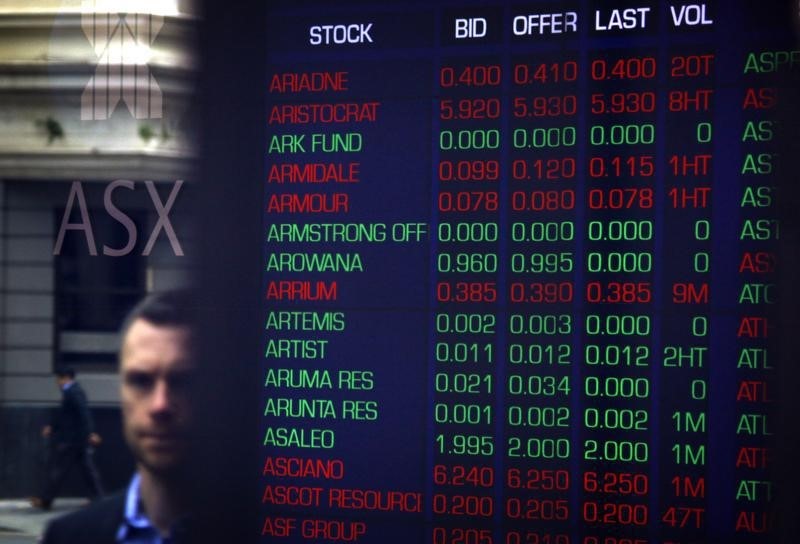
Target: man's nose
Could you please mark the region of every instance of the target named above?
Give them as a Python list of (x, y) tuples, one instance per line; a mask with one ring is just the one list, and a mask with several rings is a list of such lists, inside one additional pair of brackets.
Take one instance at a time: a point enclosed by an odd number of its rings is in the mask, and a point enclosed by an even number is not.
[(161, 414), (170, 412), (172, 409), (172, 393), (168, 384), (165, 380), (157, 380), (153, 390), (153, 395), (151, 401), (151, 411), (157, 414), (161, 413)]

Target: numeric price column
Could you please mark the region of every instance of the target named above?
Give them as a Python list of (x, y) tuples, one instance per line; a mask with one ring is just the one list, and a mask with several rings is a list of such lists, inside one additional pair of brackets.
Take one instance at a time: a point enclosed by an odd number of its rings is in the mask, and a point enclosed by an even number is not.
[(510, 226), (508, 300), (509, 304), (505, 402), (506, 461), (504, 497), (505, 517), (510, 528), (505, 533), (505, 544), (538, 542), (569, 543), (572, 515), (569, 494), (574, 483), (570, 469), (570, 458), (576, 449), (571, 439), (576, 417), (571, 411), (572, 375), (575, 362), (573, 347), (573, 305), (576, 299), (575, 270), (576, 207), (580, 205), (577, 192), (578, 96), (579, 66), (576, 53), (512, 56), (510, 190), (508, 203)]
[(654, 193), (658, 63), (654, 54), (644, 49), (608, 52), (590, 57), (588, 107), (590, 115), (586, 202), (586, 282), (583, 293), (585, 304), (583, 369), (583, 428), (582, 519), (586, 528), (583, 544), (645, 542), (651, 517), (648, 501), (651, 484), (647, 467), (651, 460), (650, 411), (653, 316), (653, 273), (655, 261), (655, 197)]
[(498, 359), (497, 333), (499, 326), (496, 305), (501, 301), (498, 290), (500, 225), (499, 221), (502, 135), (500, 118), (504, 111), (499, 91), (503, 76), (500, 63), (489, 58), (465, 63), (457, 59), (444, 62), (439, 71), (439, 97), (436, 114), (439, 118), (438, 151), (435, 213), (438, 217), (436, 254), (434, 363), (435, 367), (434, 427), (435, 431), (432, 509), (435, 521), (432, 537), (433, 544), (464, 542), (493, 543), (491, 526), (496, 507), (493, 492), (496, 479), (493, 457), (496, 451), (494, 394), (496, 386), (494, 369)]

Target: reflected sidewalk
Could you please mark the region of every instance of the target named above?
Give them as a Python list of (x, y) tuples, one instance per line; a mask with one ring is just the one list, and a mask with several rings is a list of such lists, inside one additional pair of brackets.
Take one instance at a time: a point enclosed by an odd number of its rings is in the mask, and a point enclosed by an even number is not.
[(24, 544), (37, 542), (43, 533), (49, 520), (82, 507), (87, 504), (87, 500), (83, 498), (59, 498), (54, 501), (51, 510), (47, 511), (32, 507), (27, 499), (14, 499), (0, 500), (0, 544)]

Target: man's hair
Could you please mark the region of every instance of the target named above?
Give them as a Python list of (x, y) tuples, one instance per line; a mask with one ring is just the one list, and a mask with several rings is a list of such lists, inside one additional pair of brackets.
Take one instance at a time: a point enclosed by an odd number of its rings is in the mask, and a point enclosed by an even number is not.
[(72, 367), (60, 365), (60, 366), (56, 367), (54, 371), (55, 376), (59, 378), (63, 378), (65, 377), (70, 379), (70, 380), (74, 379), (76, 374), (74, 369)]
[(158, 326), (191, 327), (194, 316), (191, 311), (193, 298), (189, 290), (174, 290), (149, 295), (139, 302), (128, 314), (124, 320), (121, 329), (121, 338), (124, 338), (129, 328), (135, 320), (141, 319)]

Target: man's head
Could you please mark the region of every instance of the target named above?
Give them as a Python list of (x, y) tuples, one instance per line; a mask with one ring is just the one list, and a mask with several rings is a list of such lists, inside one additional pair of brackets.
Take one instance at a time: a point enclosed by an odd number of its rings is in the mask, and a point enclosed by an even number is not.
[(68, 383), (75, 379), (75, 371), (71, 367), (63, 366), (58, 366), (54, 372), (58, 386), (62, 388)]
[(187, 458), (192, 420), (189, 389), (194, 367), (191, 351), (190, 298), (187, 292), (172, 292), (149, 296), (137, 305), (126, 318), (121, 331), (120, 369), (121, 379), (120, 389), (124, 434), (140, 468), (160, 477), (167, 477), (179, 474)]

